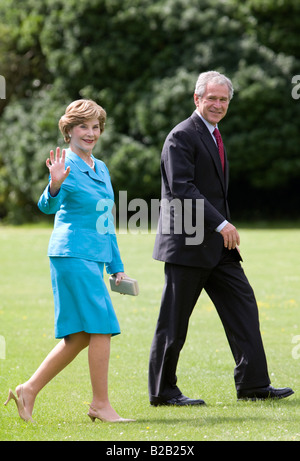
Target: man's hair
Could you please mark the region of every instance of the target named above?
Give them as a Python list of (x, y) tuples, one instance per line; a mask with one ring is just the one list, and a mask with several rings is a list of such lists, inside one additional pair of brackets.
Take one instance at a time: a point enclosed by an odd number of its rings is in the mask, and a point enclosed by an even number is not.
[(195, 94), (196, 94), (201, 97), (203, 96), (206, 90), (206, 87), (208, 83), (213, 83), (221, 85), (227, 85), (229, 92), (229, 99), (231, 100), (234, 92), (232, 83), (230, 79), (224, 75), (216, 71), (207, 71), (209, 72), (204, 72), (200, 74), (197, 80), (195, 88)]

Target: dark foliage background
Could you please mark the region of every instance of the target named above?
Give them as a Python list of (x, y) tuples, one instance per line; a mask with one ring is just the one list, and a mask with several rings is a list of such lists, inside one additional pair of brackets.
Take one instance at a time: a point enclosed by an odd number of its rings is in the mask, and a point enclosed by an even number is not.
[(299, 137), (300, 101), (292, 97), (292, 77), (300, 73), (299, 52), (300, 3), (296, 0), (247, 0), (241, 3), (237, 0), (28, 0), (20, 1), (2, 0), (0, 7), (0, 74), (6, 78), (6, 100), (0, 100), (0, 216), (3, 221), (18, 223), (40, 218), (36, 203), (49, 177), (45, 163), (49, 150), (64, 143), (56, 123), (71, 100), (83, 97), (95, 99), (108, 113), (107, 125), (95, 155), (104, 160), (109, 167), (115, 191), (127, 190), (129, 200), (137, 197), (149, 200), (160, 196), (159, 160), (163, 141), (169, 130), (194, 110), (193, 95), (195, 82), (200, 72), (213, 69), (226, 73), (232, 80), (236, 91), (227, 116), (221, 123), (222, 134), (228, 151), (231, 171), (230, 196), (233, 219), (281, 218), (298, 219), (300, 212), (300, 172)]

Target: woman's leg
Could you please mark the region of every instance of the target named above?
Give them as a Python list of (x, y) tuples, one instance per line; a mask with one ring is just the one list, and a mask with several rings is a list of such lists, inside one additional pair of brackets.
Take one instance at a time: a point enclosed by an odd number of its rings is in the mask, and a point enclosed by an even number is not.
[[(90, 335), (84, 332), (80, 332), (68, 336), (60, 341), (49, 354), (29, 380), (22, 385), (23, 391), (24, 406), (29, 414), (32, 415), (33, 408), (36, 396), (45, 385), (49, 382), (73, 360), (81, 350), (88, 346), (90, 338)], [(16, 390), (19, 397), (18, 389), (21, 386), (18, 386)]]
[(89, 350), (88, 354), (93, 397), (91, 405), (91, 410), (96, 410), (101, 417), (106, 420), (115, 420), (119, 418), (119, 416), (110, 404), (108, 396), (108, 375), (110, 351), (110, 343), (111, 335), (97, 334), (91, 334), (90, 337)]

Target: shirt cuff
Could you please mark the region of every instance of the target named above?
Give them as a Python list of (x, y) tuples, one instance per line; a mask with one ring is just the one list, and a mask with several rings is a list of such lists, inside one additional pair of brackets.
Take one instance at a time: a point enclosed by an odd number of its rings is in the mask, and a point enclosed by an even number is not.
[(229, 221), (225, 220), (214, 230), (217, 232), (221, 232), (221, 230), (229, 223), (227, 222)]

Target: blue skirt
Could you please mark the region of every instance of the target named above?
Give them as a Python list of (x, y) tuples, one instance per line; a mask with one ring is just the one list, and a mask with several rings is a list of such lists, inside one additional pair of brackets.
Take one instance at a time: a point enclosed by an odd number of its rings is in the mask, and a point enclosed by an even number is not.
[(50, 271), (54, 298), (55, 312), (55, 338), (62, 338), (74, 333), (81, 332), (116, 335), (120, 333), (120, 327), (105, 283), (103, 279), (103, 273), (104, 263), (69, 257), (50, 257)]

